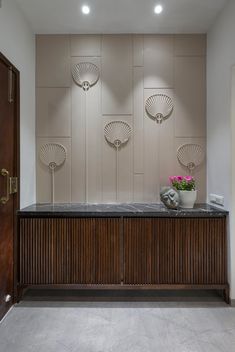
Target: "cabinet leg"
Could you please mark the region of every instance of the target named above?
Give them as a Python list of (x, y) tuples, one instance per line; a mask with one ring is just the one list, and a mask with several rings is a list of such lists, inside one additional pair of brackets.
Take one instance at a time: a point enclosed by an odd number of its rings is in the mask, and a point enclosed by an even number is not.
[(16, 302), (19, 303), (22, 299), (25, 289), (25, 287), (21, 286), (17, 288), (17, 293)]
[(224, 300), (227, 304), (230, 304), (230, 298), (229, 291), (229, 287), (227, 287), (227, 288), (223, 290), (223, 294)]

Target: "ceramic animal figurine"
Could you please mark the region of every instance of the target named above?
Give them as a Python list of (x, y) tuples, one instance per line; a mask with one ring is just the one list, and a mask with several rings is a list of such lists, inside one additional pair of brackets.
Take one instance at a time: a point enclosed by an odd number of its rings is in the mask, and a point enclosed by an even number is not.
[(162, 202), (168, 209), (172, 209), (177, 210), (179, 206), (180, 201), (178, 192), (172, 188), (170, 187), (165, 187), (161, 190), (160, 194), (160, 198)]

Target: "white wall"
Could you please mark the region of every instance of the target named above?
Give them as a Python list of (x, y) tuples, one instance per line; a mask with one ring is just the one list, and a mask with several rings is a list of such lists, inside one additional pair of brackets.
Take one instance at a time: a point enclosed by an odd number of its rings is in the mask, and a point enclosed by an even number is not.
[[(208, 194), (213, 193), (225, 196), (225, 208), (231, 211), (230, 216), (230, 239), (229, 243), (230, 261), (230, 270), (231, 298), (235, 300), (235, 261), (234, 257), (235, 249), (235, 227), (231, 221), (235, 215), (232, 205), (233, 201), (231, 194), (232, 179), (231, 174), (232, 167), (231, 138), (231, 93), (232, 67), (235, 62), (235, 0), (230, 0), (226, 7), (217, 19), (214, 25), (208, 33), (208, 39), (207, 76), (208, 81), (207, 86), (208, 99), (207, 116), (208, 166)], [(235, 139), (235, 130), (233, 133)]]
[(21, 141), (21, 208), (35, 201), (35, 178), (36, 180), (35, 173), (35, 37), (24, 17), (21, 11), (16, 4), (14, 0), (3, 0), (2, 8), (0, 8), (0, 50), (17, 68), (20, 72), (20, 87), (21, 97), (20, 101), (21, 129), (20, 133)]

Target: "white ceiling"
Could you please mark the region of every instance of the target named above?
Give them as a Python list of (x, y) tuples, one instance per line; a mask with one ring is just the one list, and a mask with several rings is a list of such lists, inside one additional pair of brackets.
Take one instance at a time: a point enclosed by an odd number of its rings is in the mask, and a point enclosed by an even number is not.
[[(21, 7), (29, 21), (35, 33), (47, 34), (64, 33), (204, 33), (209, 29), (218, 14), (224, 6), (227, 0), (83, 0), (15, 0)], [(91, 14), (85, 17), (80, 10), (82, 4), (89, 4), (91, 8)], [(160, 15), (154, 15), (153, 8), (157, 3), (161, 3), (164, 7), (164, 12)], [(6, 0), (3, 0), (3, 7)]]

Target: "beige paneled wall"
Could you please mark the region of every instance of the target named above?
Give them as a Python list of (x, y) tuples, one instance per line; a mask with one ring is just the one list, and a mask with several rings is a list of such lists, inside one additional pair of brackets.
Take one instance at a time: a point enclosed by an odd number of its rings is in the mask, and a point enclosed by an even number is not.
[[(206, 146), (206, 91), (206, 37), (202, 35), (38, 35), (37, 40), (37, 72), (36, 76), (37, 92), (37, 202), (51, 202), (51, 179), (49, 169), (40, 161), (39, 152), (42, 145), (51, 142), (59, 143), (65, 146), (67, 151), (67, 158), (64, 164), (55, 171), (55, 202), (158, 202), (161, 187), (168, 184), (168, 177), (173, 174), (187, 174), (186, 170), (179, 165), (176, 155), (177, 148), (186, 143), (197, 143)], [(170, 96), (174, 104), (173, 114), (162, 124), (158, 124), (148, 116), (145, 110), (145, 101), (152, 95), (161, 93)], [(131, 139), (118, 152), (118, 171), (116, 167), (117, 151), (104, 139), (104, 128), (107, 123), (118, 120), (126, 122), (132, 127)], [(91, 62), (99, 68), (100, 74), (99, 81), (86, 92), (72, 80), (71, 70), (74, 65), (83, 62)], [(199, 192), (198, 203), (206, 200), (206, 167), (205, 162), (194, 172)]]

